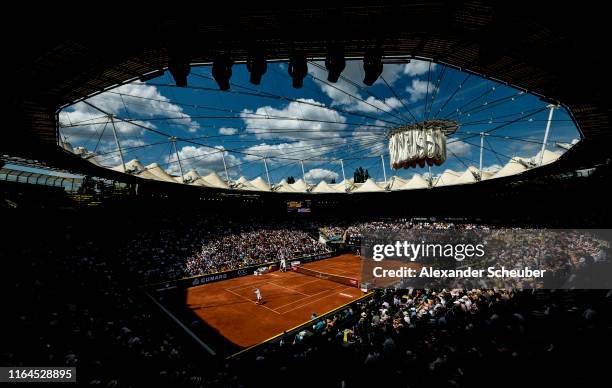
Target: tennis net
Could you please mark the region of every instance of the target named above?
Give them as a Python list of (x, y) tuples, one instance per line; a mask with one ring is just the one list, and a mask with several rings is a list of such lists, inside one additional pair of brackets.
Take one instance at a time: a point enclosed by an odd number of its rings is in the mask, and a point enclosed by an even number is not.
[(305, 268), (301, 266), (297, 266), (293, 268), (295, 272), (310, 276), (316, 277), (323, 280), (328, 280), (339, 283), (354, 287), (358, 287), (359, 285), (358, 279), (340, 275), (332, 274)]

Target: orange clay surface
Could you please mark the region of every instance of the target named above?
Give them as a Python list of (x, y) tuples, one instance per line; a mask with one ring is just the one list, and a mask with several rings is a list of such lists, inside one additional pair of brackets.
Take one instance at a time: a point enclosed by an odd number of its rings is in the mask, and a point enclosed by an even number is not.
[[(285, 272), (276, 271), (260, 276), (249, 275), (237, 278), (189, 288), (187, 292), (187, 307), (228, 340), (241, 347), (248, 347), (259, 343), (309, 320), (313, 312), (320, 315), (352, 301), (364, 295), (360, 289), (328, 280), (321, 279), (291, 271)], [(358, 279), (361, 271), (361, 260), (359, 256), (347, 254), (306, 264), (305, 268)], [(254, 290), (257, 286), (261, 292), (264, 303), (257, 306)]]

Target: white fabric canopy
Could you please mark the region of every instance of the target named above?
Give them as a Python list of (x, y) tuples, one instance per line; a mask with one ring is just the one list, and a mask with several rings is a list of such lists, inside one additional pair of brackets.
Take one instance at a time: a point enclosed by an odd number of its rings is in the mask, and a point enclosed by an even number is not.
[(256, 191), (260, 190), (254, 186), (243, 176), (242, 175), (239, 179), (234, 182), (234, 186), (233, 187), (240, 190), (245, 190)]
[(447, 168), (436, 180), (434, 186), (443, 186), (450, 185), (454, 184), (456, 180), (460, 177), (461, 173), (448, 169)]
[(500, 169), (496, 169), (488, 171), (486, 170), (482, 171), (482, 173), (481, 180), (486, 180), (492, 178), (499, 170)]
[[(133, 159), (125, 164), (126, 172), (137, 176), (144, 179), (157, 180), (162, 180), (156, 175), (155, 175), (150, 171), (137, 159)], [(119, 165), (111, 168), (116, 171), (123, 172), (123, 165)]]
[(355, 192), (378, 192), (383, 191), (385, 190), (381, 187), (375, 182), (370, 178), (369, 178), (362, 184), (357, 188), (352, 191)]
[(413, 176), (406, 184), (399, 188), (401, 190), (421, 189), (430, 187), (429, 186), (428, 181), (424, 179), (421, 175), (417, 174), (414, 174)]
[(211, 172), (203, 178), (204, 181), (208, 183), (211, 187), (222, 188), (229, 188), (228, 184), (218, 176), (215, 172)]
[(490, 178), (492, 179), (509, 176), (521, 173), (529, 169), (526, 167), (527, 163), (524, 159), (517, 157), (513, 157), (509, 162)]
[[(126, 171), (130, 173), (137, 173), (144, 170), (146, 169), (138, 159), (133, 159), (125, 164)], [(123, 166), (120, 164), (112, 168), (112, 170), (123, 172)]]
[(184, 181), (188, 183), (191, 182), (193, 182), (201, 178), (201, 177), (196, 171), (192, 169), (186, 173), (184, 177)]
[(86, 155), (90, 152), (84, 147), (80, 146), (79, 146), (77, 147), (76, 147), (72, 150), (74, 154), (81, 156)]
[(250, 180), (250, 184), (256, 188), (261, 191), (270, 191), (271, 189), (269, 184), (260, 177), (258, 177), (251, 181)]
[[(396, 176), (391, 177), (388, 183), (377, 183), (371, 178), (364, 183), (355, 184), (352, 179), (333, 184), (330, 184), (323, 180), (313, 187), (308, 185), (302, 178), (289, 185), (284, 178), (272, 191), (290, 193), (338, 193), (353, 192), (357, 193), (372, 192), (379, 192), (387, 190), (407, 190), (429, 188), (429, 183), (422, 175), (414, 174), (410, 180)], [(529, 169), (539, 167), (540, 152), (531, 158), (513, 157), (507, 164), (497, 171), (486, 170), (482, 172), (481, 180), (499, 178), (519, 174)], [(145, 167), (139, 160), (134, 159), (126, 163), (126, 171), (141, 178), (176, 183), (183, 183), (181, 178), (169, 174), (155, 162)], [(469, 166), (465, 171), (455, 171), (448, 169), (434, 179), (435, 183), (433, 186), (443, 186), (474, 183), (478, 181), (479, 170), (473, 166)], [(220, 188), (229, 188), (228, 184), (214, 172), (203, 177), (199, 175), (197, 171), (192, 169), (184, 175), (185, 183), (198, 186)], [(270, 185), (260, 176), (250, 181), (242, 176), (232, 184), (232, 188), (238, 190), (261, 191), (271, 191)], [(562, 154), (545, 149), (542, 165), (556, 161)], [(420, 155), (426, 155), (425, 150), (418, 148), (417, 142), (415, 146)], [(116, 171), (123, 172), (122, 164), (111, 168)], [(88, 160), (95, 162), (93, 155)]]
[[(553, 162), (557, 160), (561, 155), (560, 153), (550, 151), (545, 149), (544, 151), (544, 155), (542, 161), (542, 165), (545, 165)], [(538, 166), (540, 162), (540, 158), (542, 153), (540, 151), (530, 160), (533, 165)]]
[(393, 190), (398, 190), (408, 182), (409, 181), (405, 179), (400, 177), (394, 176), (392, 177), (391, 178), (390, 182), (388, 185), (388, 189)]
[(331, 187), (336, 189), (342, 192), (346, 192), (348, 187), (348, 190), (352, 190), (354, 186), (353, 180), (351, 179), (347, 179), (349, 180), (343, 180), (339, 183), (334, 184), (330, 184)]
[(201, 177), (196, 180), (189, 182), (190, 186), (191, 185), (206, 187), (214, 187), (206, 181)]
[(476, 177), (480, 175), (478, 169), (472, 166), (469, 166), (454, 182), (453, 184), (466, 184), (478, 182), (478, 180)]
[(340, 193), (344, 192), (343, 190), (339, 190), (333, 187), (324, 180), (322, 180), (313, 188), (311, 192), (314, 193)]
[(174, 177), (170, 175), (164, 170), (156, 163), (152, 163), (152, 164), (146, 166), (146, 170), (156, 177), (157, 177), (157, 180), (169, 182), (176, 183)]
[(306, 192), (308, 191), (308, 187), (306, 183), (302, 180), (304, 179), (299, 179), (292, 184), (289, 185), (293, 188), (293, 189), (299, 192)]
[(283, 192), (287, 193), (287, 192), (291, 193), (295, 193), (299, 192), (286, 182), (286, 180), (283, 180), (276, 186), (274, 191), (279, 192)]

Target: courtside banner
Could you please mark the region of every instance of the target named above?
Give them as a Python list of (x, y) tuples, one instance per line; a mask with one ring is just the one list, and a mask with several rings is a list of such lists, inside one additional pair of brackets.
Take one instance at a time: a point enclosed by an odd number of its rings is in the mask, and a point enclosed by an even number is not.
[[(201, 285), (235, 278), (249, 275), (253, 275), (254, 271), (262, 267), (269, 267), (273, 272), (279, 269), (280, 261), (275, 261), (238, 269), (215, 273), (206, 274), (175, 280), (157, 283), (150, 285), (160, 291), (173, 289), (178, 287), (182, 289)], [(289, 262), (296, 260), (305, 263), (316, 261), (332, 257), (338, 255), (338, 252), (328, 252), (320, 254), (296, 257), (288, 260)]]
[(370, 289), (396, 287), (409, 288), (493, 288), (548, 289), (612, 289), (612, 229), (527, 229), (505, 228), (500, 229), (468, 228), (462, 229), (411, 229), (399, 231), (378, 230), (363, 234), (361, 251), (363, 258), (361, 282)]

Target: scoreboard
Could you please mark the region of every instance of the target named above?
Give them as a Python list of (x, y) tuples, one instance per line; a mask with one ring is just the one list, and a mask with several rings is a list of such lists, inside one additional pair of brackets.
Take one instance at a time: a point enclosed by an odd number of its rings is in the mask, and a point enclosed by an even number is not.
[(311, 211), (311, 200), (293, 200), (291, 201), (287, 201), (287, 211), (290, 213), (310, 213)]

